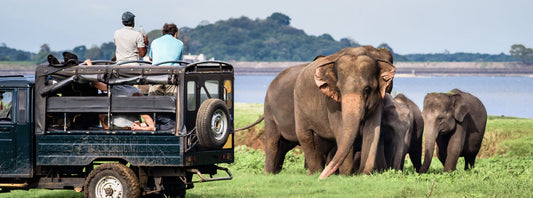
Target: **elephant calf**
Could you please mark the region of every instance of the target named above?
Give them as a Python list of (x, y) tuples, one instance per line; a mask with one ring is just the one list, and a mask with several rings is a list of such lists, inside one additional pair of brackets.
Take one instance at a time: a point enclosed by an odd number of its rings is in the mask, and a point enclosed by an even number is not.
[(433, 93), (427, 94), (424, 100), (423, 115), (425, 126), (425, 153), (424, 162), (419, 172), (424, 173), (429, 169), (433, 155), (433, 149), (436, 142), (437, 146), (437, 156), (444, 166), (443, 172), (455, 170), (458, 158), (462, 156), (465, 158), (465, 170), (474, 167), (475, 159), (480, 149), (485, 129), (487, 118), (487, 113), (485, 108), (481, 101), (476, 97), (470, 94), (454, 88), (450, 93)]
[(398, 170), (403, 170), (406, 153), (409, 153), (411, 161), (416, 171), (418, 172), (421, 166), (422, 138), (424, 123), (420, 110), (415, 103), (402, 94), (398, 94), (393, 100), (389, 93), (387, 94), (384, 100), (383, 114), (381, 127), (382, 139), (382, 143), (384, 147), (384, 154), (387, 167)]

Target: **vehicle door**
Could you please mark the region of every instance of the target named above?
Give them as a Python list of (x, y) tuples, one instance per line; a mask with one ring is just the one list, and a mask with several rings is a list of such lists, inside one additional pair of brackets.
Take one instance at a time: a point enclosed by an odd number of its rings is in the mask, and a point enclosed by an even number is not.
[(30, 156), (33, 149), (32, 129), (30, 116), (31, 114), (30, 107), (31, 109), (30, 98), (30, 88), (22, 88), (20, 89), (0, 89), (0, 173), (0, 177), (30, 177), (31, 175), (32, 160)]
[(15, 146), (16, 145), (13, 114), (12, 103), (14, 89), (4, 89), (0, 91), (0, 152), (0, 170), (8, 170), (12, 168), (14, 164), (16, 158), (15, 151), (16, 151)]

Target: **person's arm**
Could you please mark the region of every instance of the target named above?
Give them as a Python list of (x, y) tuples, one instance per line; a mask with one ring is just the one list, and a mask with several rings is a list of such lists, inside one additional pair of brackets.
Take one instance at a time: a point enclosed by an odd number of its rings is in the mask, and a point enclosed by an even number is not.
[(150, 115), (144, 114), (140, 115), (145, 122), (147, 126), (144, 126), (138, 125), (134, 123), (131, 128), (131, 130), (146, 131), (154, 131), (155, 129), (155, 124), (153, 120)]
[(104, 82), (93, 81), (92, 83), (91, 81), (92, 86), (102, 91), (108, 91), (107, 88), (107, 84), (103, 83)]
[(143, 48), (138, 48), (139, 53), (140, 57), (144, 57), (145, 56), (147, 51), (146, 47), (141, 47)]
[(103, 129), (107, 130), (110, 128), (107, 126), (107, 122), (106, 124), (105, 119), (107, 115), (105, 114), (99, 114), (99, 119)]
[(142, 57), (144, 57), (146, 54), (148, 50), (146, 49), (148, 49), (149, 41), (147, 35), (143, 35), (143, 37), (144, 47), (140, 47), (138, 48), (139, 52), (139, 55)]

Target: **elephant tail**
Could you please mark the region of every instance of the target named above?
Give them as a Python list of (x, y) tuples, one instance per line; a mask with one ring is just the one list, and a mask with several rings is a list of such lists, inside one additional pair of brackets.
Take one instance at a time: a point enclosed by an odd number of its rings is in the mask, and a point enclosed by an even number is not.
[(234, 132), (236, 132), (248, 129), (258, 124), (264, 120), (264, 115), (261, 115), (261, 117), (253, 123), (247, 126), (240, 128), (234, 130)]

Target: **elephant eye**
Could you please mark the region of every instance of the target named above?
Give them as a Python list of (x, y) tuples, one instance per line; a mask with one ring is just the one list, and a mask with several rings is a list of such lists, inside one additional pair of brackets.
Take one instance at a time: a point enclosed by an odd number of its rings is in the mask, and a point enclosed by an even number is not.
[(370, 94), (371, 90), (369, 86), (367, 86), (363, 89), (363, 93), (367, 95)]

